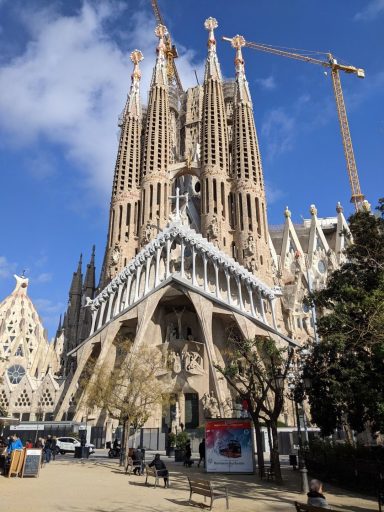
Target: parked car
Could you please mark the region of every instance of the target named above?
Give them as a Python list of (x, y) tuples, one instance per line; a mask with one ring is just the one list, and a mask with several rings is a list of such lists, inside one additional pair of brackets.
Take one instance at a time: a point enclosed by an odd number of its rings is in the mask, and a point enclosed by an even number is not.
[[(74, 453), (75, 451), (75, 447), (80, 447), (81, 445), (80, 441), (77, 439), (73, 437), (58, 437), (57, 440), (57, 446), (56, 450), (61, 454), (70, 453), (70, 452)], [(85, 446), (90, 448), (90, 453), (94, 453), (95, 449), (95, 448), (94, 444), (88, 443), (87, 442)]]

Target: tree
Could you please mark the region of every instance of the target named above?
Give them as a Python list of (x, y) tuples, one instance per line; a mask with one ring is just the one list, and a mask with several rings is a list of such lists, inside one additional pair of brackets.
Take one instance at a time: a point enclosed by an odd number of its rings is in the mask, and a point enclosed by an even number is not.
[(351, 441), (351, 428), (361, 433), (368, 425), (373, 431), (384, 430), (384, 199), (380, 199), (378, 208), (379, 214), (374, 215), (366, 211), (357, 212), (348, 219), (354, 242), (345, 251), (347, 261), (337, 270), (332, 273), (326, 288), (312, 295), (310, 299), (315, 305), (320, 315), (317, 326), (321, 341), (313, 347), (303, 373), (313, 381), (308, 393), (312, 417), (325, 435), (330, 435), (335, 428), (343, 428)]
[(279, 458), (278, 419), (282, 411), (284, 403), (284, 392), (283, 387), (293, 354), (293, 350), (279, 349), (271, 338), (258, 336), (251, 340), (232, 334), (229, 338), (229, 346), (226, 356), (225, 366), (215, 366), (242, 400), (246, 400), (248, 405), (248, 411), (255, 426), (259, 469), (263, 470), (264, 465), (263, 452), (261, 441), (261, 424), (266, 423), (272, 442), (271, 451), (271, 464), (274, 469), (277, 482), (281, 482), (282, 478)]
[(106, 364), (102, 365), (91, 381), (84, 400), (86, 406), (90, 408), (99, 408), (108, 412), (109, 416), (120, 420), (123, 425), (123, 446), (125, 450), (124, 466), (127, 464), (129, 435), (131, 426), (144, 425), (155, 408), (162, 405), (169, 395), (170, 387), (167, 375), (164, 371), (164, 362), (162, 354), (156, 347), (145, 345), (133, 350), (133, 345), (128, 339), (123, 342), (119, 342), (119, 352), (115, 365), (112, 369)]

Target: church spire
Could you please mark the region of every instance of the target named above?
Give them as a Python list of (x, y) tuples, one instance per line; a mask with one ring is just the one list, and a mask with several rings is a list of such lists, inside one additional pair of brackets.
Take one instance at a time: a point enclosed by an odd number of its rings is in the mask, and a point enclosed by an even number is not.
[(201, 138), (202, 142), (201, 161), (202, 167), (200, 179), (201, 185), (201, 224), (202, 234), (212, 242), (230, 254), (231, 240), (232, 235), (230, 231), (228, 202), (229, 186), (228, 180), (230, 172), (229, 165), (229, 147), (227, 122), (221, 73), (216, 51), (216, 45), (214, 30), (218, 25), (217, 19), (209, 18), (203, 23), (209, 33), (208, 38), (208, 52), (205, 69), (205, 76), (203, 88), (202, 125)]
[(140, 85), (141, 73), (139, 65), (143, 58), (141, 51), (136, 49), (131, 53), (130, 58), (133, 63), (133, 69), (129, 94), (120, 122), (121, 131), (115, 169), (110, 212), (109, 229), (107, 245), (100, 282), (102, 287), (106, 285), (126, 264), (135, 254), (138, 247), (136, 239), (140, 225), (138, 212), (140, 211), (140, 177), (142, 116), (140, 94)]
[(83, 295), (92, 299), (95, 291), (96, 286), (95, 275), (95, 245), (93, 245), (92, 250), (90, 261), (87, 265), (87, 267), (83, 285)]
[(141, 199), (141, 237), (140, 241), (142, 245), (148, 242), (157, 229), (164, 227), (167, 221), (169, 212), (168, 198), (170, 191), (169, 169), (171, 146), (171, 131), (168, 82), (166, 65), (165, 44), (164, 37), (167, 29), (162, 25), (156, 25), (155, 34), (158, 38), (157, 56), (150, 87), (143, 152)]
[(256, 272), (266, 278), (270, 271), (270, 256), (266, 212), (266, 203), (261, 158), (255, 124), (251, 97), (247, 80), (245, 74), (244, 60), (242, 54), (242, 48), (245, 44), (244, 38), (237, 34), (232, 40), (232, 46), (236, 50), (235, 59), (236, 80), (235, 86), (233, 123), (232, 158), (232, 175), (234, 179), (233, 187), (235, 199), (236, 221), (236, 244), (238, 261), (249, 268), (252, 272)]
[(236, 50), (235, 62), (236, 80), (236, 100), (239, 101), (248, 102), (252, 107), (251, 97), (247, 80), (245, 75), (245, 71), (244, 60), (242, 54), (242, 47), (245, 46), (245, 40), (243, 36), (237, 35), (232, 39), (232, 45)]
[(204, 80), (206, 81), (211, 78), (217, 80), (222, 81), (222, 77), (219, 63), (216, 50), (216, 42), (214, 33), (214, 29), (218, 28), (218, 23), (216, 19), (212, 17), (205, 20), (204, 26), (209, 33), (207, 45), (208, 47), (208, 55), (206, 60), (205, 71), (205, 75)]
[(71, 296), (76, 295), (81, 295), (82, 285), (82, 254), (80, 254), (80, 256), (77, 269), (73, 274), (70, 290), (69, 295), (71, 301)]
[(166, 27), (160, 24), (155, 27), (155, 34), (159, 40), (158, 45), (156, 49), (157, 56), (155, 65), (152, 76), (151, 87), (155, 86), (155, 85), (167, 87), (168, 85), (167, 67), (166, 54), (166, 47), (164, 38), (167, 31)]

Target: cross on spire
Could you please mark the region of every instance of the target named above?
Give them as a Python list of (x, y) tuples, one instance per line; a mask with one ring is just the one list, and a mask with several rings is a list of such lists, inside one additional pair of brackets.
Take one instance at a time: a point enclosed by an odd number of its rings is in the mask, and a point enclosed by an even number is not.
[(183, 197), (184, 197), (186, 202), (185, 205), (186, 206), (188, 201), (188, 197), (189, 195), (187, 191), (185, 194), (180, 195), (180, 191), (179, 187), (176, 187), (176, 195), (174, 196), (169, 196), (169, 199), (176, 199), (176, 210), (174, 218), (174, 220), (180, 220), (181, 216), (180, 215), (180, 198)]

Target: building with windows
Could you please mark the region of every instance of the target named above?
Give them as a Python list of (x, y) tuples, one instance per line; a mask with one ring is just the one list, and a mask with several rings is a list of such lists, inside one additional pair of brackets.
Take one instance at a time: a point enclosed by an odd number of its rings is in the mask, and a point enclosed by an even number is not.
[(57, 401), (62, 391), (64, 381), (60, 376), (61, 354), (63, 346), (59, 335), (52, 344), (48, 342), (47, 335), (37, 311), (28, 295), (28, 288), (29, 280), (24, 277), (15, 275), (16, 286), (12, 293), (0, 303), (0, 408), (3, 414), (7, 414), (25, 421), (40, 419), (52, 419)]

